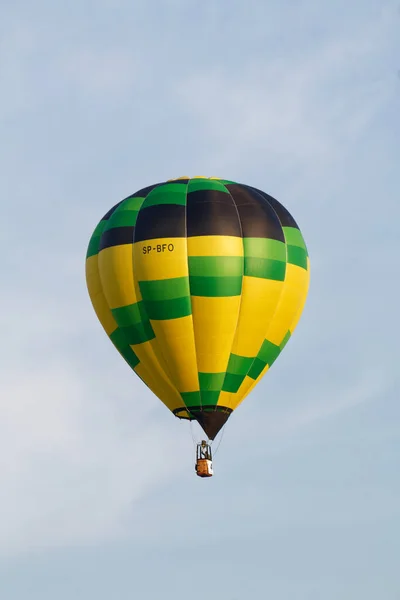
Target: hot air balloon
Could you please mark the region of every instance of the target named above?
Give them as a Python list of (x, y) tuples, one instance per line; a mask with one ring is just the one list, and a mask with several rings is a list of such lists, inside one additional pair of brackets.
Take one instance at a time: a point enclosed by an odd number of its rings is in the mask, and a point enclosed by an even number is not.
[[(218, 178), (184, 177), (149, 186), (124, 199), (109, 210), (96, 227), (89, 243), (86, 261), (86, 281), (91, 301), (100, 323), (116, 348), (131, 368), (176, 417), (198, 422), (211, 442), (234, 411), (271, 367), (292, 335), (302, 313), (309, 287), (309, 257), (303, 237), (294, 218), (275, 198), (254, 187)], [(212, 476), (211, 445), (204, 440), (197, 448), (197, 475)]]

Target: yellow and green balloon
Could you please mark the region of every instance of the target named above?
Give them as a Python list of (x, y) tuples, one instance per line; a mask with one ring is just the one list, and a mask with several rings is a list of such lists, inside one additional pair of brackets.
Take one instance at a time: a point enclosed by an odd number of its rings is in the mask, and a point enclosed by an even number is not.
[(216, 178), (196, 177), (171, 180), (144, 188), (116, 204), (99, 222), (89, 242), (86, 261), (86, 279), (90, 297), (97, 316), (110, 339), (131, 368), (176, 417), (198, 421), (209, 438), (214, 439), (229, 417), (273, 364), (290, 338), (301, 316), (309, 287), (309, 259), (304, 239), (294, 218), (276, 199), (254, 187)]

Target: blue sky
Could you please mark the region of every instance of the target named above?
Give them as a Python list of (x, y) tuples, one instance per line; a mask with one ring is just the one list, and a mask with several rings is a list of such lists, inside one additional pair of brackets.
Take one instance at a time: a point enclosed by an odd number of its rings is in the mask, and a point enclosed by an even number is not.
[[(398, 159), (400, 148), (400, 15), (397, 3), (374, 0), (263, 1), (119, 0), (71, 3), (4, 1), (0, 9), (1, 219), (0, 238), (2, 251), (0, 421), (0, 596), (2, 600), (129, 600), (243, 599), (306, 600), (399, 599), (400, 512), (398, 467), (400, 455), (398, 271), (399, 240)], [(205, 481), (195, 478), (190, 427), (176, 419), (135, 378), (104, 335), (89, 303), (84, 276), (85, 250), (93, 228), (109, 207), (142, 186), (181, 175), (219, 176), (255, 185), (278, 198), (295, 216), (308, 244), (312, 267), (309, 299), (297, 332), (269, 374), (230, 419), (215, 461), (215, 477)]]

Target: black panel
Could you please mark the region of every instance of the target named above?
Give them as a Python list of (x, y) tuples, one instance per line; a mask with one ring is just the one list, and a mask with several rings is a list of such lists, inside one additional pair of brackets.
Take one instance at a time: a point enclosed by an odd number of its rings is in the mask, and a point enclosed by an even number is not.
[(109, 229), (104, 232), (101, 237), (99, 247), (99, 252), (104, 249), (110, 247), (120, 245), (129, 244), (133, 243), (134, 230), (134, 226), (123, 226)]
[(228, 184), (226, 186), (233, 198), (236, 204), (240, 219), (243, 233), (243, 237), (268, 238), (284, 242), (285, 238), (280, 221), (274, 210), (256, 190), (239, 184)]
[(255, 188), (249, 188), (259, 193), (273, 208), (278, 216), (283, 228), (284, 227), (291, 227), (299, 229), (299, 228), (295, 220), (286, 208), (277, 200), (271, 196), (264, 192)]
[(176, 237), (186, 237), (186, 207), (182, 205), (172, 204), (164, 204), (143, 208), (139, 211), (136, 224), (134, 238), (134, 242), (144, 241), (157, 238)]
[(232, 409), (221, 406), (208, 406), (207, 410), (188, 407), (190, 413), (198, 422), (210, 440), (213, 440), (225, 424), (232, 412)]
[(187, 237), (213, 235), (242, 236), (241, 228), (236, 207), (230, 194), (214, 190), (197, 190), (187, 194)]

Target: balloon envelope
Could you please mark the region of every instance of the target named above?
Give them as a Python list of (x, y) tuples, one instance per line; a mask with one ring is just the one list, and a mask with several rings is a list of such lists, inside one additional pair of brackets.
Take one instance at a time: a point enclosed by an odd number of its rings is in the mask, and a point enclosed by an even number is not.
[(232, 413), (274, 363), (295, 329), (304, 306), (309, 284), (309, 258), (304, 240), (297, 224), (288, 211), (275, 199), (254, 187), (216, 178), (195, 177), (172, 180), (142, 189), (113, 207), (98, 224), (89, 243), (86, 262), (86, 276), (89, 293), (94, 309), (103, 327), (116, 348), (135, 372), (163, 403), (179, 418), (197, 420), (210, 439), (214, 438)]

